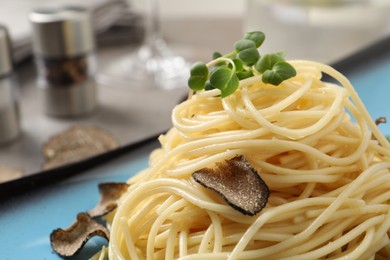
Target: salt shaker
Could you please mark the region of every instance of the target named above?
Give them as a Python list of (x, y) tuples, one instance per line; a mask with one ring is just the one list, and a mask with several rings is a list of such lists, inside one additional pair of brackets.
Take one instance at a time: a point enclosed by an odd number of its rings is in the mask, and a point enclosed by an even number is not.
[(15, 76), (13, 72), (13, 62), (12, 58), (10, 38), (6, 27), (0, 25), (0, 145), (11, 142), (19, 136), (20, 132), (20, 124), (19, 107), (17, 93), (17, 84)]
[(38, 73), (37, 85), (40, 98), (43, 104), (44, 111), (51, 116), (77, 116), (86, 114), (94, 110), (97, 102), (96, 99), (97, 91), (94, 77), (96, 69), (96, 63), (94, 54), (95, 46), (90, 14), (87, 10), (81, 7), (67, 6), (69, 7), (61, 7), (39, 8), (30, 13), (29, 18), (32, 25), (33, 37), (33, 51)]

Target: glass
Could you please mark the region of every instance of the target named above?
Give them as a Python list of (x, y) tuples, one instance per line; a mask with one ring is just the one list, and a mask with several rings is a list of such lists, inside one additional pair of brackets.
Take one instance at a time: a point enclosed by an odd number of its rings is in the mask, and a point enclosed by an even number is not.
[(248, 0), (245, 27), (245, 31), (262, 30), (268, 38), (259, 51), (271, 52), (286, 51), (288, 59), (308, 59), (328, 63), (336, 62), (385, 37), (390, 34), (390, 1), (386, 0), (280, 0), (276, 1), (266, 0)]
[(133, 53), (124, 57), (114, 61), (102, 71), (99, 73), (98, 80), (103, 85), (127, 87), (134, 89), (156, 88), (163, 89), (171, 89), (181, 87), (186, 87), (189, 74), (189, 66), (184, 58), (173, 53), (162, 38), (159, 17), (159, 5), (158, 0), (147, 0), (146, 5), (145, 34), (145, 38), (141, 46)]

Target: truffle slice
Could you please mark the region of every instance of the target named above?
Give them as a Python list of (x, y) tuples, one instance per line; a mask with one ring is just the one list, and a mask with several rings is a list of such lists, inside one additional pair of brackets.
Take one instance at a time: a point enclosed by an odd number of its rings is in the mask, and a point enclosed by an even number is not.
[(117, 201), (127, 190), (129, 186), (129, 184), (125, 183), (118, 183), (110, 182), (108, 183), (100, 183), (98, 186), (100, 195), (100, 199), (99, 203), (95, 206), (95, 208), (89, 211), (88, 212), (90, 216), (95, 217), (99, 217), (105, 215), (110, 212), (114, 210), (117, 206)]
[(79, 126), (74, 126), (66, 130), (51, 137), (45, 144), (42, 151), (45, 161), (42, 167), (45, 170), (55, 168), (67, 164), (75, 162), (113, 150), (119, 147), (119, 144), (116, 138), (110, 133), (100, 128), (84, 126), (78, 125)]
[(383, 123), (387, 123), (387, 121), (386, 117), (380, 117), (375, 120), (376, 125), (378, 125)]
[(89, 239), (95, 236), (99, 236), (109, 240), (109, 232), (106, 227), (100, 224), (89, 216), (89, 214), (85, 213), (78, 213), (76, 222), (66, 229), (57, 229), (53, 231), (50, 235), (50, 240), (52, 248), (54, 249), (56, 253), (63, 257), (69, 257), (73, 256), (79, 252), (83, 246), (87, 243)]
[(237, 156), (227, 161), (216, 163), (215, 168), (203, 168), (191, 174), (195, 181), (219, 194), (228, 204), (245, 215), (253, 216), (262, 210), (266, 205), (270, 192), (268, 187), (254, 168), (246, 160), (243, 156)]

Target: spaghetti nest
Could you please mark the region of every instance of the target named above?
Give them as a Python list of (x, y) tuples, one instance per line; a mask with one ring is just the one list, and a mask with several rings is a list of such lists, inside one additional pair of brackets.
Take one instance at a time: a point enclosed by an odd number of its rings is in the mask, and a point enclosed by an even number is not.
[[(160, 137), (161, 147), (150, 155), (150, 167), (129, 180), (131, 187), (121, 201), (112, 221), (109, 248), (110, 259), (316, 259), (336, 259), (344, 257), (351, 259), (390, 259), (389, 229), (390, 225), (390, 146), (373, 121), (350, 83), (343, 75), (326, 65), (307, 61), (290, 61), (297, 72), (296, 76), (277, 86), (262, 83), (257, 76), (241, 81), (239, 89), (229, 97), (222, 99), (218, 96), (218, 90), (197, 92), (175, 108), (172, 115), (173, 127), (167, 134)], [(195, 171), (233, 157), (243, 155), (257, 171), (269, 187), (270, 195), (266, 207), (254, 216), (245, 216), (228, 205), (215, 194), (192, 180), (191, 174)], [(321, 81), (322, 74), (327, 74), (339, 82), (341, 86)]]

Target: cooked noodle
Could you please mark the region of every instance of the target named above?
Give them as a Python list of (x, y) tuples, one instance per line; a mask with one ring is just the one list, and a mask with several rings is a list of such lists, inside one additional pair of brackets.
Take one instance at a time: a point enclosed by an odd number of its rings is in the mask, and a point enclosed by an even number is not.
[[(110, 259), (299, 259), (390, 259), (389, 229), (390, 225), (390, 145), (374, 123), (354, 89), (345, 77), (327, 65), (306, 61), (290, 61), (297, 71), (297, 76), (285, 81), (278, 86), (264, 84), (257, 76), (241, 81), (239, 89), (232, 95), (223, 99), (218, 96), (219, 90), (197, 92), (175, 108), (172, 115), (173, 127), (168, 133), (160, 137), (161, 148), (154, 151), (150, 157), (150, 167), (130, 179), (131, 187), (121, 200), (111, 225), (109, 252)], [(231, 158), (242, 154), (258, 172), (271, 191), (266, 207), (255, 216), (245, 216), (228, 205), (215, 194), (192, 180), (191, 174), (197, 170)], [(321, 81), (322, 73), (330, 75), (343, 86)]]

